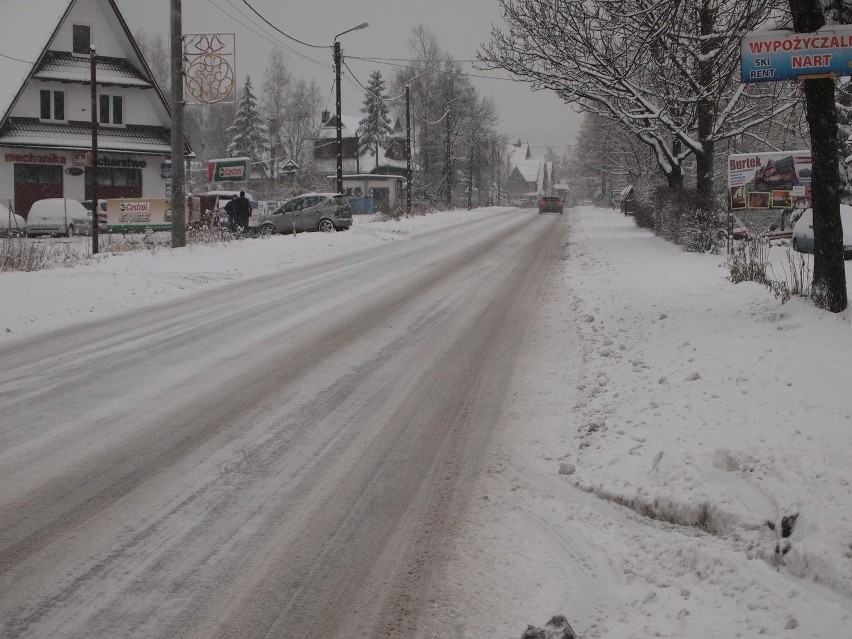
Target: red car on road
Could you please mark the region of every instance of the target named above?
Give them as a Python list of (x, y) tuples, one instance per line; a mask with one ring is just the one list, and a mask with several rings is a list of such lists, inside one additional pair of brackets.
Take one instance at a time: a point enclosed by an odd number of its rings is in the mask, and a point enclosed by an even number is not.
[(564, 200), (557, 196), (545, 196), (540, 198), (538, 202), (539, 213), (551, 212), (563, 214)]

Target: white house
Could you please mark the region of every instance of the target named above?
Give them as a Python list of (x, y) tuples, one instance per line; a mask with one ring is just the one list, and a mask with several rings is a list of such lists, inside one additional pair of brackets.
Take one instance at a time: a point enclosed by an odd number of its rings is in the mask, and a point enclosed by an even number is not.
[[(66, 197), (79, 200), (89, 199), (91, 187), (91, 167), (87, 165), (87, 152), (91, 150), (91, 111), (90, 46), (97, 48), (98, 166), (98, 197), (165, 197), (168, 172), (165, 162), (171, 155), (170, 138), (171, 117), (169, 107), (114, 0), (10, 0), (5, 3), (0, 29), (0, 45), (5, 56), (0, 59), (0, 201), (25, 217), (33, 201), (49, 197)], [(192, 151), (185, 145), (188, 157)]]
[[(353, 116), (342, 115), (341, 120), (342, 162), (343, 171), (350, 174), (371, 172), (375, 173), (404, 175), (407, 165), (405, 134), (398, 121), (390, 140), (389, 149), (379, 148), (378, 159), (367, 151), (358, 153), (358, 132), (360, 118)], [(336, 116), (324, 111), (322, 118), (322, 125), (314, 143), (313, 164), (318, 172), (331, 173), (336, 171), (337, 154), (336, 131)]]
[(539, 158), (533, 157), (529, 144), (525, 144), (518, 140), (517, 144), (509, 144), (506, 150), (506, 155), (509, 174), (507, 180), (507, 191), (510, 198), (536, 197), (550, 192), (552, 183), (552, 162)]

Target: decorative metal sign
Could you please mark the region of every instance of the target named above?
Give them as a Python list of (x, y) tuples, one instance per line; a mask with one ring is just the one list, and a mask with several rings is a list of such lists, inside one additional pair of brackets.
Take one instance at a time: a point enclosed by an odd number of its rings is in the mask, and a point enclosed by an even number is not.
[(236, 101), (235, 44), (235, 34), (231, 33), (219, 34), (190, 34), (184, 36), (184, 76), (185, 98), (200, 104), (232, 103)]

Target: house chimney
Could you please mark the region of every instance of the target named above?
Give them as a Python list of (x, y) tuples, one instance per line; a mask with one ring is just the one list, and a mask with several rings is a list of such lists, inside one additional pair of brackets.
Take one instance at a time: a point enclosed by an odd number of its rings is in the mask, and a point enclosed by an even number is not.
[(322, 113), (321, 117), (321, 121), (323, 125), (327, 123), (330, 118), (330, 113), (328, 110), (324, 110)]

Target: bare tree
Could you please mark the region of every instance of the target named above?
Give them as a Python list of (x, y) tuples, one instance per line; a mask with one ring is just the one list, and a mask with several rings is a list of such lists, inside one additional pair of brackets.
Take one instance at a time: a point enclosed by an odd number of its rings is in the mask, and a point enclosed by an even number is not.
[(275, 167), (279, 153), (283, 150), (282, 129), (288, 106), (292, 78), (287, 68), (286, 61), (286, 56), (281, 49), (273, 48), (270, 53), (261, 92), (261, 113), (267, 124), (268, 145), (273, 164)]
[(319, 88), (315, 81), (306, 82), (303, 78), (293, 83), (280, 129), (284, 155), (300, 167), (300, 172), (304, 171), (312, 155), (312, 145), (322, 123), (320, 122), (323, 97)]
[(491, 41), (483, 46), (478, 56), (488, 67), (503, 68), (537, 88), (555, 91), (562, 99), (619, 124), (652, 150), (656, 161), (672, 189), (683, 185), (684, 163), (691, 155), (696, 157), (698, 190), (708, 200), (713, 194), (713, 145), (718, 140), (736, 136), (787, 111), (794, 101), (782, 98), (783, 89), (764, 86), (748, 87), (737, 82), (740, 36), (764, 21), (777, 3), (767, 0), (500, 0), (507, 30), (493, 27)]

